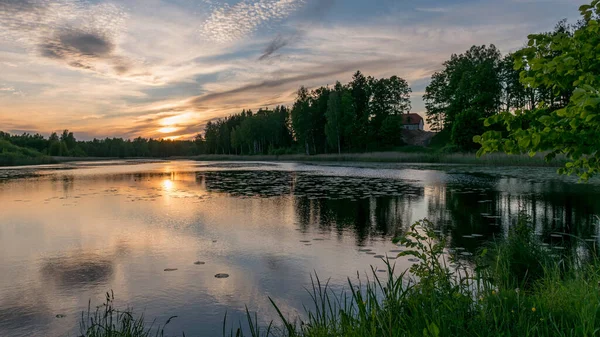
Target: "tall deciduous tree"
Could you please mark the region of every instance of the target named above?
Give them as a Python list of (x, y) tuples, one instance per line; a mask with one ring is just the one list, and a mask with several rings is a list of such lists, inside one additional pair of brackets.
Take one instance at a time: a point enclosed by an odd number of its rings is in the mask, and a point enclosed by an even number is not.
[(347, 143), (351, 135), (353, 128), (355, 116), (354, 106), (351, 92), (339, 82), (337, 82), (333, 90), (329, 96), (327, 111), (326, 116), (327, 122), (325, 130), (328, 142), (331, 147), (337, 148), (338, 153), (342, 153), (342, 144)]
[(521, 59), (517, 58), (516, 67), (521, 70), (521, 82), (533, 88), (543, 88), (552, 89), (553, 99), (541, 102), (533, 110), (522, 110), (515, 113), (506, 112), (486, 119), (486, 125), (502, 124), (508, 132), (488, 131), (481, 136), (477, 136), (473, 139), (482, 145), (478, 155), (496, 151), (502, 151), (512, 154), (528, 152), (533, 155), (537, 152), (549, 151), (545, 159), (550, 160), (563, 153), (568, 160), (561, 173), (578, 175), (583, 181), (600, 172), (600, 72), (600, 25), (598, 19), (600, 15), (600, 0), (594, 0), (588, 5), (581, 6), (580, 10), (583, 20), (573, 33), (565, 32), (554, 34), (534, 34), (529, 36), (528, 47), (521, 52), (525, 57)]
[[(452, 55), (450, 59), (444, 63), (444, 70), (435, 74), (423, 97), (425, 101), (429, 120), (434, 121), (438, 129), (443, 122), (443, 127), (461, 132), (460, 137), (451, 137), (455, 139), (464, 139), (464, 134), (476, 135), (479, 130), (473, 128), (469, 130), (463, 129), (467, 125), (474, 125), (470, 123), (462, 123), (461, 127), (453, 127), (453, 123), (458, 119), (460, 114), (466, 114), (478, 120), (482, 118), (492, 116), (500, 111), (502, 94), (501, 71), (501, 54), (493, 44), (488, 47), (484, 46), (473, 46), (463, 54), (457, 55)], [(472, 144), (454, 144), (465, 149), (473, 148)], [(466, 115), (459, 120), (466, 121)]]
[(311, 117), (310, 96), (306, 87), (302, 86), (298, 91), (296, 100), (291, 111), (292, 124), (295, 138), (298, 142), (304, 146), (306, 154), (310, 156), (310, 149), (309, 142), (311, 139)]

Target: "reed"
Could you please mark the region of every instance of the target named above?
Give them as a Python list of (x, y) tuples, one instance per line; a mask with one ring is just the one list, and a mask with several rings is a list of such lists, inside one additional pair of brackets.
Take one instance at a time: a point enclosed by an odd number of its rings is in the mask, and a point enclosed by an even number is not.
[[(373, 268), (364, 282), (359, 276), (357, 280), (348, 279), (348, 291), (335, 293), (327, 283), (314, 274), (309, 290), (312, 300), (305, 308), (306, 316), (291, 318), (281, 311), (275, 300), (269, 299), (279, 315), (278, 321), (260, 327), (258, 315), (246, 308), (246, 319), (235, 326), (230, 326), (225, 316), (222, 333), (224, 337), (330, 337), (475, 336), (595, 336), (600, 334), (600, 270), (596, 251), (591, 247), (592, 254), (552, 256), (551, 249), (543, 247), (534, 234), (532, 224), (523, 214), (518, 223), (512, 227), (507, 237), (490, 245), (470, 260), (459, 259), (457, 252), (448, 251), (444, 237), (439, 237), (427, 219), (414, 224), (405, 236), (396, 240), (407, 249), (401, 255), (419, 259), (409, 270), (396, 273), (395, 265), (386, 260), (387, 276), (383, 277)], [(91, 337), (126, 336), (132, 337), (164, 336), (164, 327), (146, 326), (143, 315), (137, 317), (130, 311), (119, 312), (113, 309), (111, 296), (107, 296), (107, 303), (91, 315), (82, 316), (82, 336)]]

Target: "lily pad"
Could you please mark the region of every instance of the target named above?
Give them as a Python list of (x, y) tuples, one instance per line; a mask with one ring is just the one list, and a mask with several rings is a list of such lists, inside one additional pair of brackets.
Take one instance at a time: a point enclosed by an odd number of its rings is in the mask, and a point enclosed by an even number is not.
[(300, 240), (301, 243), (308, 243), (312, 241), (309, 240)]
[(383, 258), (386, 256), (382, 255), (375, 255), (374, 258)]
[(372, 249), (364, 248), (363, 249), (359, 249), (359, 252), (368, 252), (372, 251)]
[(176, 268), (167, 268), (163, 270), (166, 272), (170, 272), (179, 270)]
[(196, 265), (203, 265), (206, 263), (202, 261), (197, 261), (193, 263)]
[(408, 261), (411, 262), (415, 262), (415, 263), (420, 261), (419, 259), (415, 258), (409, 258)]
[(366, 252), (366, 254), (371, 255), (376, 255), (377, 253), (370, 251), (368, 252)]
[(224, 278), (228, 278), (229, 276), (229, 274), (223, 273), (218, 273), (220, 274), (216, 274), (215, 277), (216, 278), (222, 279)]

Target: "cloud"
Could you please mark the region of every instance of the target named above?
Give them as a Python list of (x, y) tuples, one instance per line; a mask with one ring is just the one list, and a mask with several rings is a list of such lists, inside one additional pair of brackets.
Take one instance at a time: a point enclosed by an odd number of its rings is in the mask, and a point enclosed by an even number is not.
[(335, 0), (317, 0), (319, 1), (313, 2), (311, 6), (307, 6), (305, 10), (300, 15), (302, 22), (292, 29), (293, 33), (286, 36), (280, 33), (269, 43), (258, 60), (263, 61), (270, 58), (275, 52), (293, 43), (298, 41), (306, 34), (306, 30), (310, 30), (310, 27), (323, 21), (325, 16), (329, 13), (335, 2)]
[(0, 95), (7, 94), (9, 94), (19, 96), (23, 96), (24, 94), (19, 90), (18, 90), (13, 87), (9, 86), (0, 86)]
[(280, 93), (286, 91), (286, 85), (291, 85), (299, 86), (309, 82), (355, 71), (361, 67), (390, 65), (398, 61), (391, 59), (375, 59), (358, 62), (351, 62), (340, 64), (329, 64), (321, 66), (318, 70), (293, 76), (288, 76), (249, 84), (236, 88), (220, 92), (209, 93), (192, 99), (189, 103), (193, 106), (199, 107), (203, 103), (224, 99), (230, 100), (232, 96), (239, 94), (246, 93), (256, 94), (265, 89), (277, 89)]
[(141, 61), (137, 61), (123, 55), (119, 55), (118, 41), (125, 29), (125, 24), (128, 16), (121, 6), (107, 3), (94, 4), (78, 0), (22, 0), (1, 0), (0, 5), (0, 38), (25, 46), (30, 53), (47, 61), (56, 62), (71, 68), (86, 71), (90, 71), (103, 76), (118, 77), (131, 73), (134, 68), (140, 68), (132, 78), (139, 80), (144, 67)]
[(49, 59), (62, 61), (73, 67), (94, 70), (93, 63), (99, 60), (110, 60), (115, 49), (115, 45), (110, 38), (101, 32), (88, 31), (77, 29), (74, 30), (60, 31), (55, 34), (55, 36), (48, 38), (42, 43), (38, 45), (38, 51), (41, 56)]
[(201, 36), (209, 40), (220, 42), (230, 42), (238, 40), (256, 31), (260, 26), (285, 19), (304, 4), (304, 0), (244, 0), (233, 6), (226, 4), (219, 8), (215, 9), (204, 23), (200, 30)]
[(291, 40), (289, 39), (284, 38), (281, 34), (278, 34), (277, 37), (268, 44), (263, 53), (259, 58), (259, 62), (269, 58), (271, 55), (280, 49), (286, 46), (290, 43)]

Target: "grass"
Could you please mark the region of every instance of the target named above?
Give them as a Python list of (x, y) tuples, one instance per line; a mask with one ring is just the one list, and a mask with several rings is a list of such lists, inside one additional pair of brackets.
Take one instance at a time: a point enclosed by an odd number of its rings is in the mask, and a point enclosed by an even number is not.
[(91, 311), (91, 301), (86, 312), (82, 313), (80, 324), (80, 330), (81, 336), (92, 337), (164, 337), (164, 328), (175, 317), (171, 317), (163, 326), (157, 325), (156, 327), (154, 322), (147, 324), (143, 315), (134, 317), (133, 310), (129, 309), (121, 311), (116, 309), (114, 305), (114, 293), (106, 293), (106, 301), (100, 306), (96, 307), (95, 311)]
[(48, 156), (46, 156), (34, 150), (17, 146), (5, 140), (0, 139), (0, 166), (8, 166), (31, 165), (48, 164), (55, 163), (55, 160)]
[[(282, 313), (275, 302), (270, 300), (281, 318), (265, 327), (258, 326), (258, 317), (246, 309), (246, 323), (227, 329), (227, 317), (223, 324), (223, 336), (240, 337), (248, 336), (333, 337), (468, 336), (600, 336), (600, 271), (598, 261), (594, 256), (570, 256), (552, 257), (549, 249), (540, 245), (527, 218), (523, 216), (512, 228), (506, 238), (488, 247), (467, 263), (460, 263), (454, 252), (448, 252), (444, 238), (439, 238), (427, 220), (414, 224), (408, 234), (399, 240), (406, 249), (401, 255), (418, 258), (420, 262), (398, 275), (394, 273), (394, 266), (388, 263), (388, 276), (382, 279), (374, 269), (365, 283), (348, 280), (348, 292), (335, 293), (315, 275), (310, 292), (313, 302), (306, 310), (306, 319), (290, 319)], [(126, 321), (125, 327), (141, 325), (130, 314), (120, 317)], [(83, 336), (122, 336), (114, 334), (83, 334)], [(141, 334), (124, 336), (148, 336), (147, 331), (138, 329)]]
[(236, 155), (207, 155), (192, 157), (190, 159), (201, 161), (272, 161), (295, 162), (371, 162), (394, 163), (420, 163), (443, 164), (456, 164), (490, 166), (518, 166), (541, 167), (562, 167), (567, 162), (563, 159), (557, 159), (549, 163), (545, 161), (542, 155), (538, 155), (531, 157), (524, 155), (491, 154), (478, 158), (475, 154), (469, 153), (443, 153), (439, 151), (424, 150), (420, 152), (415, 151), (414, 147), (411, 147), (410, 152), (381, 152), (346, 154), (325, 154), (309, 156), (305, 155), (283, 155), (279, 156), (269, 155), (240, 156)]

